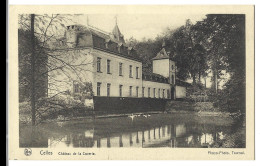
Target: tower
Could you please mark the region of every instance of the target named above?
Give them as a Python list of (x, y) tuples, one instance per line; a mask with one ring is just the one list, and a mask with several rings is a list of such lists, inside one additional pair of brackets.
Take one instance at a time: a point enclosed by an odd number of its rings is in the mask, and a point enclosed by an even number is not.
[(120, 43), (125, 44), (124, 36), (122, 34), (119, 29), (117, 22), (117, 15), (115, 18), (115, 26), (112, 32), (112, 38), (113, 38)]
[(173, 53), (172, 53), (166, 49), (166, 44), (164, 40), (163, 40), (162, 44), (162, 48), (152, 60), (153, 62), (153, 73), (161, 75), (167, 78), (169, 78), (169, 82), (172, 87), (172, 89), (171, 96), (175, 96), (174, 91), (175, 82), (176, 78), (176, 67), (173, 56)]

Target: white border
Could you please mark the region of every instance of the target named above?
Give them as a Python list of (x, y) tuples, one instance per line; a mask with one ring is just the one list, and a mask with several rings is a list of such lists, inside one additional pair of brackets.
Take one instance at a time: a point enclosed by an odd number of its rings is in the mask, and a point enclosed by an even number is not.
[(35, 5), (42, 4), (40, 5), (47, 4), (55, 4), (59, 5), (60, 4), (65, 5), (69, 4), (67, 5), (75, 4), (73, 5), (86, 4), (167, 4), (165, 5), (170, 4), (256, 4), (254, 3), (258, 0), (213, 0), (187, 0), (149, 0), (150, 1), (144, 0), (133, 0), (129, 1), (115, 0), (84, 0), (86, 1), (80, 0), (9, 0), (9, 4), (24, 5), (22, 4), (26, 5), (30, 4), (31, 5)]
[[(9, 165), (13, 166), (14, 165), (33, 166), (37, 165), (38, 166), (55, 165), (69, 166), (74, 165), (81, 166), (89, 165), (93, 166), (100, 165), (112, 166), (119, 165), (125, 165), (129, 166), (136, 165), (141, 165), (145, 166), (147, 165), (151, 166), (166, 165), (187, 165), (200, 166), (209, 165), (213, 166), (226, 165), (232, 165), (241, 166), (248, 165), (253, 166), (260, 165), (259, 144), (258, 140), (260, 140), (260, 131), (259, 129), (260, 123), (258, 119), (256, 119), (255, 122), (256, 131), (255, 132), (255, 144), (256, 148), (255, 157), (256, 161), (12, 161), (14, 160), (9, 161)], [(66, 5), (75, 4), (73, 5), (82, 4), (143, 4), (220, 4), (248, 4), (250, 5), (255, 4), (255, 38), (255, 46), (259, 46), (259, 28), (260, 30), (259, 21), (259, 15), (260, 11), (258, 10), (259, 0), (246, 0), (242, 1), (234, 0), (217, 0), (213, 1), (199, 0), (191, 0), (193, 1), (185, 0), (176, 0), (169, 2), (169, 0), (151, 0), (147, 1), (143, 0), (132, 0), (127, 2), (118, 0), (88, 0), (86, 1), (78, 0), (20, 0), (9, 0), (9, 4), (13, 5), (16, 4), (23, 5), (54, 4), (61, 4)], [(259, 86), (260, 82), (259, 77), (255, 74), (255, 98), (256, 97), (255, 101), (259, 101)], [(255, 102), (255, 117), (258, 118), (260, 117), (259, 109), (260, 111), (260, 106), (259, 102)], [(259, 57), (259, 47), (255, 47), (255, 64), (260, 64)], [(255, 65), (255, 73), (258, 73), (259, 73), (260, 69), (260, 65)]]

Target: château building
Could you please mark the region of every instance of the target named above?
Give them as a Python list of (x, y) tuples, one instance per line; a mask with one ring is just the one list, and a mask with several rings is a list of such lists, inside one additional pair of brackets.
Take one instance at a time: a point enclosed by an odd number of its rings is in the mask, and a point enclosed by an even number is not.
[[(72, 92), (73, 96), (80, 92), (80, 84), (91, 83), (93, 99), (86, 99), (86, 104), (89, 105), (93, 104), (98, 107), (106, 102), (104, 108), (114, 104), (115, 107), (123, 103), (131, 103), (135, 106), (144, 106), (148, 104), (151, 108), (165, 101), (172, 99), (186, 98), (186, 83), (176, 79), (176, 65), (174, 61), (174, 55), (167, 51), (164, 41), (162, 45), (162, 48), (152, 60), (153, 64), (152, 73), (146, 73), (142, 71), (142, 62), (135, 49), (126, 45), (123, 34), (121, 33), (117, 24), (117, 22), (111, 34), (91, 26), (75, 25), (67, 26), (63, 41), (63, 43), (66, 43), (66, 48), (54, 51), (58, 54), (68, 54), (67, 58), (71, 58), (71, 55), (78, 58), (74, 61), (85, 59), (86, 64), (83, 71), (76, 75), (76, 73), (71, 73), (69, 83), (59, 86), (59, 88), (67, 89)], [(55, 74), (55, 77), (63, 78), (62, 74)], [(48, 94), (56, 93), (50, 88)]]

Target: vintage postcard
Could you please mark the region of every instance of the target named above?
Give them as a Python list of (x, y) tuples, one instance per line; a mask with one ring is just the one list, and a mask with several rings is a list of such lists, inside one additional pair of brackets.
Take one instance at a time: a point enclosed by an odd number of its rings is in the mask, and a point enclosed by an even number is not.
[(244, 5), (146, 5), (99, 5), (35, 6), (31, 5), (23, 6), (15, 5), (9, 7), (9, 113), (9, 133), (9, 159), (14, 160), (177, 160), (255, 160), (254, 130), (254, 5)]

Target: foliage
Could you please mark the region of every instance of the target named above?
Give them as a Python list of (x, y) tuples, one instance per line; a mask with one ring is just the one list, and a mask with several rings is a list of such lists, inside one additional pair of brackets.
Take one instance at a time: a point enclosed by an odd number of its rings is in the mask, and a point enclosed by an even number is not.
[[(41, 114), (42, 109), (46, 109), (45, 104), (49, 104), (51, 100), (63, 95), (66, 95), (67, 90), (59, 90), (60, 86), (71, 84), (72, 80), (79, 80), (81, 83), (80, 75), (86, 71), (84, 66), (89, 65), (85, 58), (79, 60), (78, 54), (73, 54), (65, 49), (67, 47), (61, 47), (66, 51), (56, 51), (59, 47), (68, 45), (64, 39), (65, 24), (71, 20), (71, 15), (63, 15), (55, 14), (49, 15), (21, 14), (19, 17), (18, 43), (19, 51), (18, 49), (19, 59), (19, 98), (20, 102), (27, 101), (31, 103), (32, 121), (34, 121), (35, 114)], [(64, 101), (54, 104), (50, 107), (57, 109), (65, 109), (70, 108), (70, 104)], [(50, 100), (41, 100), (42, 98), (47, 96), (47, 92)], [(59, 77), (62, 73), (65, 77)], [(49, 90), (53, 92), (49, 94)]]
[(128, 44), (136, 49), (138, 54), (143, 61), (143, 67), (145, 71), (151, 71), (152, 67), (152, 58), (156, 56), (156, 55), (162, 48), (163, 39), (165, 41), (166, 45), (167, 52), (169, 52), (171, 56), (174, 56), (177, 67), (178, 68), (177, 73), (177, 77), (183, 80), (189, 78), (193, 78), (193, 82), (195, 83), (197, 77), (200, 81), (201, 76), (205, 76), (206, 70), (208, 70), (207, 62), (206, 58), (206, 51), (203, 45), (201, 45), (199, 39), (200, 39), (198, 34), (195, 35), (196, 31), (192, 24), (188, 20), (186, 25), (174, 30), (168, 28), (161, 37), (159, 36), (153, 40), (149, 39), (148, 40), (144, 39), (142, 41), (138, 41), (133, 38), (127, 41)]
[[(177, 77), (184, 80), (188, 78), (193, 78), (194, 86), (188, 90), (190, 94), (195, 93), (207, 93), (216, 107), (223, 111), (235, 112), (239, 111), (245, 112), (245, 15), (239, 15), (225, 14), (221, 15), (215, 14), (210, 14), (202, 21), (193, 24), (187, 19), (186, 24), (174, 30), (169, 28), (164, 33), (162, 36), (158, 37), (154, 40), (147, 40), (139, 41), (132, 39), (132, 43), (143, 60), (144, 68), (150, 70), (152, 65), (151, 60), (159, 51), (161, 47), (162, 40), (165, 40), (167, 49), (174, 54), (178, 70), (177, 71)], [(212, 73), (213, 88), (209, 91), (204, 89), (199, 85), (200, 83), (200, 78), (207, 76), (211, 71)], [(219, 82), (224, 78), (228, 79), (221, 90), (219, 88)], [(225, 75), (222, 73), (228, 73), (229, 78)], [(196, 80), (199, 81), (197, 84)]]
[[(74, 116), (75, 114), (79, 114), (78, 112), (83, 112), (80, 114), (84, 115), (85, 115), (86, 108), (85, 108), (83, 103), (79, 100), (75, 98), (68, 94), (66, 95), (60, 95), (50, 98), (44, 97), (46, 98), (41, 98), (37, 100), (36, 125), (37, 124), (44, 120), (49, 119), (54, 119), (61, 115), (65, 117)], [(19, 107), (20, 121), (26, 123), (31, 123), (31, 117), (29, 116), (31, 112), (31, 106), (30, 102), (21, 102), (20, 104), (19, 102)]]
[[(31, 40), (30, 36), (31, 32), (28, 30), (19, 29), (18, 32), (18, 48), (19, 70), (19, 101), (21, 102), (30, 100), (32, 84), (31, 83), (32, 70), (31, 69)], [(40, 51), (36, 51), (35, 58), (35, 70), (34, 75), (35, 79), (35, 87), (37, 87), (37, 89), (35, 92), (36, 99), (39, 98), (45, 94), (46, 94), (47, 88), (47, 75), (42, 74), (40, 73), (45, 73), (47, 69), (45, 64), (47, 63), (47, 58), (44, 54), (44, 51), (38, 52)], [(39, 42), (36, 37), (36, 46), (36, 47), (40, 46), (37, 43), (40, 43)]]
[(145, 37), (142, 41), (138, 41), (132, 37), (128, 40), (126, 40), (126, 42), (129, 46), (133, 47), (137, 50), (137, 54), (142, 61), (142, 66), (144, 71), (147, 72), (151, 72), (152, 66), (152, 60), (160, 50), (162, 45), (162, 37), (158, 36), (157, 38), (153, 40), (149, 39), (145, 39)]
[(197, 34), (199, 33), (196, 29), (196, 25), (192, 25), (190, 21), (186, 20), (186, 25), (181, 27), (171, 35), (171, 40), (176, 41), (175, 47), (176, 51), (175, 60), (177, 64), (178, 70), (177, 76), (181, 79), (193, 78), (193, 84), (196, 84), (196, 80), (201, 81), (201, 76), (206, 76), (206, 72), (208, 69), (206, 51), (204, 47), (205, 46), (201, 44), (201, 40), (200, 36), (203, 34)]
[(209, 62), (212, 69), (216, 71), (218, 78), (222, 70), (224, 70), (230, 73), (230, 78), (224, 86), (222, 91), (216, 94), (216, 103), (222, 110), (226, 111), (235, 112), (239, 111), (245, 112), (245, 15), (207, 15), (207, 17), (201, 24), (205, 33), (206, 42), (208, 47), (209, 57)]
[(94, 94), (92, 84), (91, 82), (87, 82), (83, 84), (83, 83), (80, 82), (79, 85), (79, 93), (75, 94), (73, 94), (73, 96), (75, 99), (79, 99), (83, 104), (85, 100), (86, 99), (92, 99), (93, 97), (93, 92)]

